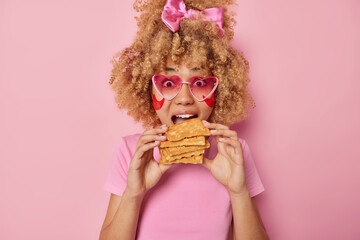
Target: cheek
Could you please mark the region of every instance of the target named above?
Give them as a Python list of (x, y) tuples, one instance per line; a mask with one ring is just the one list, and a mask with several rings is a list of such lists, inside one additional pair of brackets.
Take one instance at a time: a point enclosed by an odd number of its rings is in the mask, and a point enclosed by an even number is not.
[(153, 106), (155, 110), (160, 110), (162, 107), (164, 103), (165, 99), (163, 98), (162, 100), (158, 101), (154, 93), (153, 95)]
[(208, 98), (204, 100), (207, 105), (212, 108), (215, 106), (215, 93), (213, 93), (210, 98)]

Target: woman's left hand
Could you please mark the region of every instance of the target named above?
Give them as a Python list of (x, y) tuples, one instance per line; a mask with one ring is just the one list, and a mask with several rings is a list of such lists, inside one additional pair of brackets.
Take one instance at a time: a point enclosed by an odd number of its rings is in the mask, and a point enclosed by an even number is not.
[(205, 166), (219, 182), (225, 186), (228, 191), (230, 195), (235, 195), (240, 194), (247, 191), (245, 180), (245, 171), (244, 162), (241, 143), (239, 142), (237, 134), (235, 131), (231, 130), (227, 126), (215, 123), (209, 123), (203, 120), (205, 127), (209, 128), (212, 134), (215, 138), (217, 142), (218, 150), (216, 157), (212, 160), (204, 157), (203, 166)]

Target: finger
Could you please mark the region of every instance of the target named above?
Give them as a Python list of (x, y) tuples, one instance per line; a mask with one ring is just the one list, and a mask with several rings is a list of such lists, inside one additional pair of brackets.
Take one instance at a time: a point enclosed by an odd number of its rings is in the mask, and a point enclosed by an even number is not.
[(203, 166), (209, 170), (210, 172), (211, 170), (213, 161), (205, 157), (203, 157), (203, 161), (202, 166)]
[[(227, 153), (226, 153), (233, 161), (238, 164), (242, 164), (243, 162), (243, 157), (242, 146), (240, 142), (232, 139), (230, 138), (219, 138), (219, 141), (223, 143), (226, 146), (228, 146), (232, 148), (234, 152), (235, 156), (239, 156), (241, 157), (239, 158), (236, 157), (234, 160), (232, 157), (230, 157), (231, 155), (227, 154), (232, 152), (230, 151), (226, 151)], [(241, 159), (240, 161), (238, 160)]]
[(219, 142), (221, 142), (229, 145), (236, 149), (241, 150), (241, 143), (237, 140), (235, 140), (231, 138), (225, 138), (222, 137), (218, 138)]
[(156, 141), (166, 141), (166, 136), (154, 135), (142, 135), (139, 140), (138, 143), (143, 144), (145, 144)]
[(130, 168), (135, 169), (139, 169), (143, 167), (145, 163), (152, 159), (153, 159), (153, 149), (151, 149), (149, 150), (144, 152), (136, 150), (134, 154), (133, 158), (130, 164)]
[(229, 127), (218, 123), (210, 123), (205, 120), (202, 120), (203, 123), (205, 127), (209, 128), (210, 129), (229, 129)]
[(144, 132), (143, 133), (142, 135), (144, 136), (145, 135), (157, 135), (165, 133), (168, 129), (169, 128), (165, 125), (163, 125), (157, 128), (151, 129)]
[(214, 130), (210, 130), (211, 134), (215, 136), (221, 136), (230, 138), (234, 140), (238, 140), (238, 137), (236, 132), (232, 130), (228, 129), (218, 129)]
[(145, 153), (150, 150), (154, 148), (160, 144), (160, 141), (156, 141), (154, 142), (148, 143), (140, 146), (136, 151), (134, 155), (135, 156), (138, 158), (141, 158), (144, 154)]
[(146, 144), (151, 143), (155, 141), (166, 141), (166, 136), (152, 135), (145, 135), (144, 137), (144, 135), (140, 137), (137, 144), (135, 152), (136, 150), (137, 152), (137, 148), (138, 149), (142, 146)]

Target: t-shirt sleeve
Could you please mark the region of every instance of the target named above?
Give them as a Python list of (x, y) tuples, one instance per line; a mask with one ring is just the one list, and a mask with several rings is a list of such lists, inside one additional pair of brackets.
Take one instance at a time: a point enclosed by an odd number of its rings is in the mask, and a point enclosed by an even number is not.
[(259, 194), (265, 190), (259, 175), (249, 147), (244, 139), (241, 143), (242, 143), (243, 154), (245, 167), (246, 177), (246, 184), (248, 188), (250, 195), (250, 197), (253, 197)]
[(114, 152), (112, 161), (109, 168), (107, 177), (104, 186), (104, 190), (117, 195), (120, 196), (122, 195), (126, 187), (128, 169), (131, 158), (131, 155), (129, 150), (124, 139), (125, 138), (121, 138)]

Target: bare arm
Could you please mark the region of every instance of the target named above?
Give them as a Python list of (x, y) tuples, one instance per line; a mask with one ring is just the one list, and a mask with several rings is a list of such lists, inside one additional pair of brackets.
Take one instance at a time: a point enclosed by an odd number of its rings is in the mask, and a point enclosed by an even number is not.
[(233, 216), (233, 239), (241, 239), (248, 240), (246, 239), (263, 240), (268, 240), (269, 238), (266, 232), (266, 230), (259, 214), (255, 198), (251, 198), (247, 189), (242, 194), (236, 195), (230, 195), (231, 202), (232, 206)]
[(127, 175), (126, 189), (121, 197), (114, 194), (111, 195), (108, 210), (101, 230), (99, 240), (131, 240), (135, 238), (141, 204), (146, 191), (153, 187), (158, 181), (162, 175), (170, 166), (157, 163), (153, 157), (153, 148), (159, 145), (161, 141), (165, 141), (167, 137), (161, 136), (168, 128), (163, 126), (145, 131), (139, 139), (136, 148), (134, 155), (130, 163)]
[(215, 158), (211, 160), (204, 157), (204, 165), (220, 183), (224, 185), (228, 191), (232, 205), (233, 217), (233, 225), (234, 239), (255, 240), (265, 240), (269, 239), (257, 209), (255, 198), (251, 199), (249, 193), (246, 183), (244, 157), (242, 147), (236, 132), (232, 130), (227, 126), (215, 123), (210, 123), (206, 121), (203, 121), (204, 125), (209, 128), (212, 135), (215, 136), (218, 146), (218, 152)]
[(124, 240), (131, 239), (135, 239), (136, 232), (138, 220), (139, 212), (142, 200), (142, 197), (134, 197), (129, 194), (125, 191), (121, 197), (113, 194), (111, 196), (109, 205), (107, 213), (100, 235), (100, 240), (112, 240), (119, 239)]

